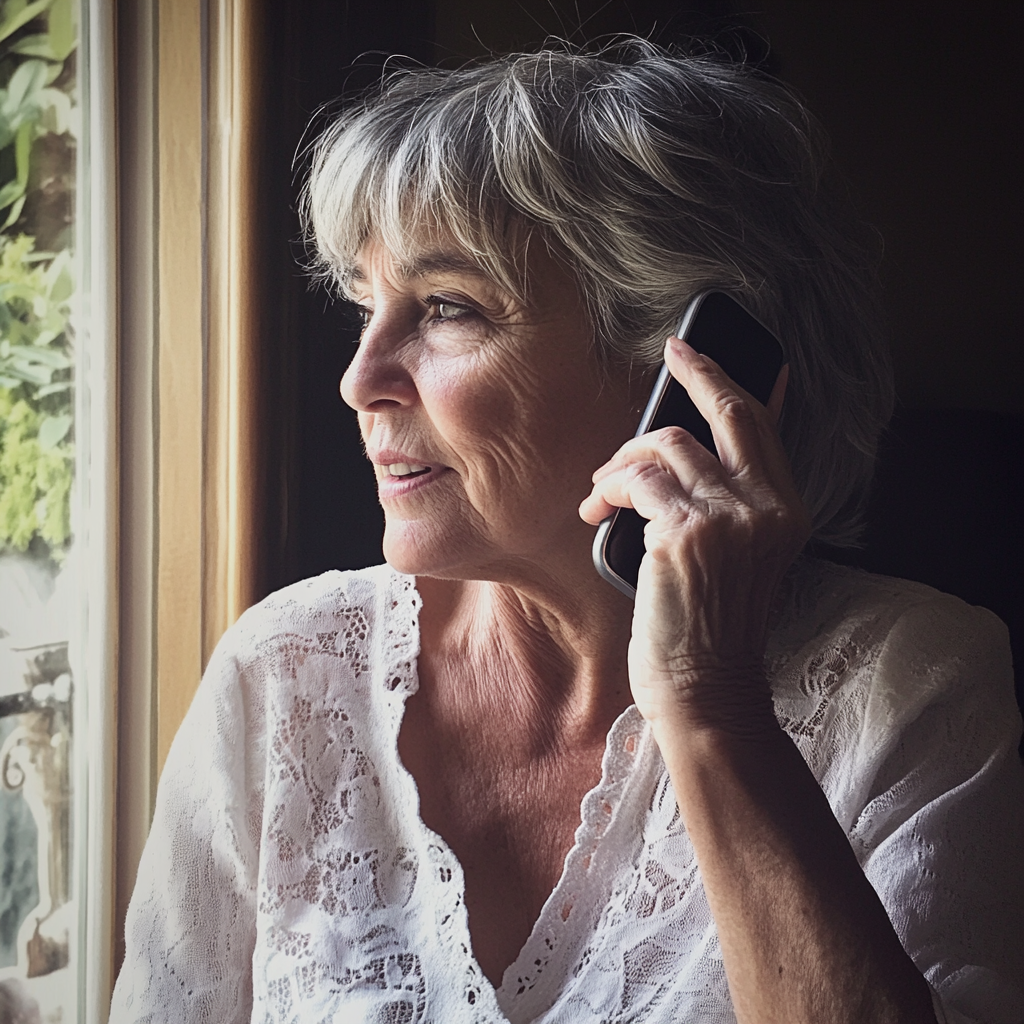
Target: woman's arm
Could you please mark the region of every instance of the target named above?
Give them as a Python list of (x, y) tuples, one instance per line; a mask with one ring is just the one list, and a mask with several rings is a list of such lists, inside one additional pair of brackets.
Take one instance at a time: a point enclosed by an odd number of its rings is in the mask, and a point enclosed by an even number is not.
[(788, 737), (779, 728), (761, 735), (737, 736), (724, 729), (696, 728), (685, 716), (674, 723), (663, 719), (653, 727), (673, 782), (682, 817), (696, 852), (708, 900), (716, 921), (733, 1001), (739, 1021), (932, 1022), (931, 1000), (925, 981), (904, 951), (877, 896), (858, 865), (849, 844), (811, 773)]
[(152, 828), (142, 857), (126, 923), (126, 955), (113, 995), (109, 1024), (172, 1024), (238, 1024), (249, 1021), (252, 1010), (252, 958), (255, 939), (257, 850), (251, 826), (262, 780), (248, 769), (255, 744), (238, 667), (230, 650), (233, 633), (229, 631), (212, 657), (197, 694), (172, 745), (159, 785)]
[(713, 362), (673, 339), (665, 351), (667, 363), (711, 425), (721, 463), (684, 431), (671, 428), (629, 442), (595, 477), (595, 491), (580, 510), (588, 521), (597, 522), (615, 507), (629, 505), (649, 519), (629, 656), (633, 697), (657, 739), (672, 780), (683, 821), (692, 842), (720, 938), (732, 999), (740, 1022), (929, 1022), (935, 1021), (928, 985), (906, 953), (810, 770), (774, 717), (770, 689), (762, 668), (768, 612), (779, 581), (806, 540), (809, 526), (774, 427), (784, 380), (766, 410), (735, 386)]

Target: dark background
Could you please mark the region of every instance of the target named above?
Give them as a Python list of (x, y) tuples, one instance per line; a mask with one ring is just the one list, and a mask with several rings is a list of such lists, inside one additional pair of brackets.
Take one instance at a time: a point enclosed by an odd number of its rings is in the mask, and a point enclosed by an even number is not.
[(995, 609), (1013, 627), (1020, 656), (1024, 547), (1020, 482), (1024, 460), (1021, 427), (1024, 410), (1020, 177), (1022, 142), (1020, 67), (1024, 3), (814, 3), (772, 0), (757, 3), (563, 0), (377, 0), (367, 3), (315, 0), (265, 1), (264, 36), (267, 105), (261, 168), (265, 249), (262, 448), (267, 482), (261, 538), (264, 592), (330, 568), (351, 568), (379, 562), (382, 525), (370, 469), (361, 453), (354, 416), (340, 401), (336, 385), (354, 348), (350, 319), (322, 290), (312, 289), (300, 268), (296, 196), (302, 169), (292, 163), (311, 118), (322, 104), (375, 80), (388, 54), (401, 54), (425, 63), (458, 64), (466, 58), (534, 45), (550, 33), (578, 42), (619, 31), (640, 32), (666, 44), (709, 35), (730, 52), (743, 52), (797, 89), (828, 129), (837, 165), (849, 180), (856, 206), (884, 238), (883, 279), (901, 407), (886, 446), (866, 551), (841, 557), (890, 574), (920, 579)]

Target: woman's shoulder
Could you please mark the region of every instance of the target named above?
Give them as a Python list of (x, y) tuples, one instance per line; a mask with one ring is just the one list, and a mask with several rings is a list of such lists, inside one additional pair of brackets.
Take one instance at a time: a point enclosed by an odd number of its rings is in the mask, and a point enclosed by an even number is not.
[(1000, 736), (987, 736), (983, 742), (999, 746), (1019, 738), (1020, 724), (1016, 711), (1007, 628), (995, 614), (920, 583), (885, 577), (803, 556), (789, 573), (779, 597), (767, 662), (780, 719), (808, 757), (811, 747), (835, 749), (853, 744), (864, 755), (870, 747), (876, 754), (895, 741), (929, 709), (942, 708), (941, 716), (951, 729), (999, 730)]
[(274, 592), (247, 610), (225, 634), (219, 646), (220, 653), (245, 662), (295, 644), (323, 651), (372, 647), (381, 632), (395, 641), (414, 636), (420, 602), (414, 577), (403, 575), (385, 564), (362, 569), (342, 571), (334, 570), (296, 582)]
[(253, 724), (281, 710), (280, 705), (305, 701), (317, 706), (339, 694), (354, 699), (363, 694), (363, 704), (379, 689), (411, 691), (415, 686), (415, 659), (418, 652), (418, 597), (414, 579), (385, 565), (351, 571), (333, 571), (283, 587), (246, 611), (225, 633), (211, 657), (195, 700), (235, 709), (227, 718), (242, 718)]
[(878, 575), (803, 555), (787, 575), (777, 602), (773, 643), (777, 650), (794, 650), (835, 636), (857, 636), (861, 644), (876, 645), (891, 641), (895, 630), (903, 643), (918, 641), (941, 660), (960, 647), (1006, 646), (1007, 628), (994, 613), (918, 582)]

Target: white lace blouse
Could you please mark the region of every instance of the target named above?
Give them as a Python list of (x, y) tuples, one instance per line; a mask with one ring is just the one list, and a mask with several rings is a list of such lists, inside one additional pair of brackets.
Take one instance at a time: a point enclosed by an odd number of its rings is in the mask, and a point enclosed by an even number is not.
[[(127, 922), (127, 956), (114, 993), (111, 1023), (229, 1024), (233, 1022), (421, 1024), (488, 1022), (711, 1024), (734, 1021), (716, 930), (666, 771), (649, 730), (635, 708), (626, 709), (609, 732), (600, 782), (583, 800), (574, 846), (529, 939), (496, 991), (471, 954), (461, 866), (446, 843), (419, 819), (417, 787), (396, 753), (405, 699), (417, 689), (418, 601), (414, 580), (384, 566), (360, 572), (326, 574), (280, 591), (246, 613), (221, 641), (168, 759)], [(818, 779), (908, 951), (939, 995), (938, 1008), (948, 1021), (1016, 1022), (1024, 1019), (1023, 774), (1016, 748), (1022, 726), (1013, 699), (1005, 629), (995, 616), (924, 587), (801, 558), (787, 578), (767, 658), (778, 716)]]

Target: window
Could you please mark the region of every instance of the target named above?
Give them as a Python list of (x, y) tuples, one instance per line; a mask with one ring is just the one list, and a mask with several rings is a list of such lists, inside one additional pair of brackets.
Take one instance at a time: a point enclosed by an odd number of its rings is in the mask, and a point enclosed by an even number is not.
[(1, 0), (0, 5), (0, 831), (0, 1018), (67, 1022), (84, 1019), (103, 978), (101, 948), (109, 943), (109, 919), (101, 895), (109, 890), (109, 854), (113, 663), (109, 613), (113, 583), (112, 537), (113, 335), (109, 321), (112, 177), (107, 144), (111, 90), (105, 83), (103, 55), (111, 39), (107, 5), (76, 0)]

